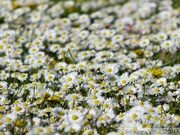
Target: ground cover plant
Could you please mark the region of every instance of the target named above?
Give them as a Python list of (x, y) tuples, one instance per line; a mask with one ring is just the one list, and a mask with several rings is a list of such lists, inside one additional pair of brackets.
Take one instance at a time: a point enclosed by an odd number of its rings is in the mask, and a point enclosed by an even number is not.
[(0, 135), (112, 135), (151, 135), (180, 134), (180, 30), (180, 11), (179, 4), (169, 0), (156, 1), (154, 0), (116, 0), (93, 0), (89, 1), (85, 0), (64, 1), (54, 0), (0, 0), (0, 112)]

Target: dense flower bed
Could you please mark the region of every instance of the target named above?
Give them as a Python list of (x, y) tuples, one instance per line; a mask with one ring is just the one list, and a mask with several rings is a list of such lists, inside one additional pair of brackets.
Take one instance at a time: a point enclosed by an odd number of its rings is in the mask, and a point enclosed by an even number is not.
[(156, 1), (150, 0), (133, 0), (129, 1), (117, 0), (66, 1), (50, 0), (0, 0), (0, 111), (0, 134), (10, 135), (63, 135), (68, 134), (81, 135), (102, 135), (159, 134), (178, 132), (172, 130), (180, 127), (180, 61), (180, 9), (173, 9), (171, 0)]

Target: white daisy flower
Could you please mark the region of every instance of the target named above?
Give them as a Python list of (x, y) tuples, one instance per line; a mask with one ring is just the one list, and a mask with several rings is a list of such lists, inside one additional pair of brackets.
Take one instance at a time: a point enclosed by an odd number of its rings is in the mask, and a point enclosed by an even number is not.
[(125, 73), (121, 75), (119, 79), (120, 82), (119, 83), (120, 86), (125, 86), (127, 83), (128, 85), (129, 79), (128, 73)]
[(166, 86), (167, 84), (167, 79), (165, 78), (161, 78), (157, 79), (155, 84), (158, 86)]
[(111, 40), (113, 44), (114, 43), (119, 43), (124, 39), (123, 35), (121, 35), (117, 34), (113, 36)]
[(18, 117), (16, 113), (11, 113), (9, 114), (3, 115), (2, 120), (3, 123), (5, 124), (9, 124), (14, 122)]
[(159, 33), (157, 36), (158, 39), (156, 40), (161, 41), (165, 41), (167, 38), (167, 34), (163, 33)]
[(25, 81), (28, 77), (28, 74), (26, 73), (19, 73), (17, 77), (17, 79), (21, 81)]
[(108, 74), (116, 74), (118, 71), (119, 70), (117, 64), (112, 64), (106, 63), (108, 64), (105, 64), (102, 70), (103, 73)]
[(171, 40), (168, 40), (164, 41), (161, 45), (162, 49), (168, 49), (173, 46), (173, 42)]
[(139, 44), (140, 47), (144, 47), (148, 46), (150, 42), (149, 39), (142, 39)]

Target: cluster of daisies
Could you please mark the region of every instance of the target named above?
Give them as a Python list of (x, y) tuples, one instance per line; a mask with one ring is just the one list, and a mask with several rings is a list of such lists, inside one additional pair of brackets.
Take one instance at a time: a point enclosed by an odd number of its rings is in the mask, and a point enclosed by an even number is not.
[(180, 128), (180, 34), (180, 9), (173, 9), (171, 0), (156, 1), (150, 0), (132, 0), (128, 1), (120, 0), (62, 1), (54, 0), (0, 0), (0, 111), (0, 135), (67, 135), (127, 135), (144, 134), (148, 135), (153, 134), (166, 134), (165, 129), (175, 129)]

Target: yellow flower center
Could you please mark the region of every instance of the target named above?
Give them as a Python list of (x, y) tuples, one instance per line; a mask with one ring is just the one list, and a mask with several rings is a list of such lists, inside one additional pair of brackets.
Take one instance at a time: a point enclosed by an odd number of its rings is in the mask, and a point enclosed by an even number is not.
[(21, 78), (25, 77), (25, 74), (21, 74), (20, 77), (23, 77)]
[(49, 74), (48, 79), (52, 79), (52, 76), (50, 75)]
[(149, 115), (148, 113), (145, 117), (147, 118), (145, 119), (150, 119), (151, 117), (150, 113)]
[(68, 82), (72, 81), (72, 78), (71, 77), (67, 77), (67, 81), (70, 81)]
[(165, 43), (165, 46), (169, 46), (170, 44), (169, 43)]
[(83, 65), (81, 63), (78, 67), (81, 69), (82, 67), (83, 69)]
[(161, 79), (161, 81), (159, 81), (159, 84), (162, 85), (164, 83)]
[(111, 82), (112, 81), (115, 81), (115, 78), (114, 77), (110, 77)]
[(103, 121), (103, 117), (99, 117), (98, 120), (99, 121)]
[(36, 130), (37, 134), (38, 133), (42, 132), (42, 129), (38, 127)]
[(119, 135), (124, 135), (124, 132), (123, 131), (118, 134)]
[(158, 93), (160, 91), (158, 90), (160, 89), (156, 88), (155, 87), (154, 92)]
[(78, 116), (76, 115), (72, 115), (72, 120), (77, 120), (78, 118)]
[(68, 84), (64, 84), (64, 87), (67, 88), (70, 86)]
[(88, 135), (92, 135), (94, 133), (92, 131), (88, 131), (87, 134)]
[(107, 72), (112, 72), (112, 69), (111, 68), (107, 68)]
[(177, 116), (176, 120), (179, 121), (180, 121), (180, 116)]
[(134, 113), (132, 115), (133, 120), (134, 119), (138, 116)]
[(160, 122), (161, 125), (164, 125), (165, 124), (165, 120), (163, 119), (161, 119)]
[(126, 80), (122, 80), (121, 82), (123, 85), (126, 84)]
[(10, 122), (12, 119), (8, 117), (7, 117), (5, 121), (8, 122)]
[(91, 119), (92, 117), (92, 115), (91, 114), (87, 114), (86, 117), (86, 118)]
[(71, 96), (73, 100), (76, 100), (78, 96), (77, 95), (73, 95)]
[(109, 105), (105, 103), (103, 106), (105, 108), (107, 108)]
[(122, 118), (124, 115), (125, 114), (121, 113), (117, 116), (120, 118)]
[(158, 109), (160, 111), (162, 111), (163, 107), (162, 109), (162, 106), (159, 106)]
[(15, 109), (17, 112), (21, 110), (21, 107), (17, 106), (16, 105)]
[(96, 105), (100, 102), (96, 99), (92, 101), (94, 102), (95, 106)]
[(137, 127), (133, 126), (135, 127), (132, 127), (132, 131), (137, 131)]
[(46, 133), (50, 133), (51, 132), (51, 128), (49, 127), (46, 128)]
[(150, 112), (154, 112), (153, 108), (149, 108), (148, 111)]
[(93, 99), (97, 99), (97, 96), (96, 95), (92, 95), (91, 98)]
[(5, 109), (5, 106), (0, 106), (0, 109), (1, 111)]

